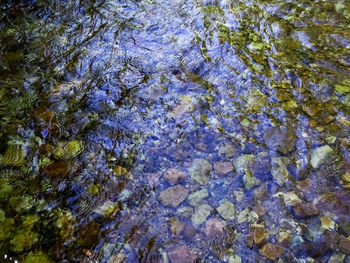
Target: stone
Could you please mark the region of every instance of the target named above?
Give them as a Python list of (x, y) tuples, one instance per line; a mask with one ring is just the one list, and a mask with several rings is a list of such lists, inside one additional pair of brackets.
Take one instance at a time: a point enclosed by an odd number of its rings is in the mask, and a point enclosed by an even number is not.
[(179, 235), (184, 228), (184, 226), (179, 220), (175, 218), (171, 218), (169, 221), (170, 225), (170, 228), (171, 230), (174, 235)]
[(187, 218), (191, 217), (193, 215), (194, 211), (192, 207), (186, 206), (188, 207), (182, 207), (177, 209), (177, 213), (178, 213), (180, 217)]
[(171, 249), (168, 253), (168, 256), (170, 260), (170, 263), (193, 263), (196, 261), (197, 257), (192, 250), (188, 247), (184, 245), (182, 245)]
[(283, 157), (275, 157), (271, 159), (272, 165), (271, 173), (275, 181), (276, 182), (281, 186), (285, 184), (288, 181), (289, 173), (287, 169), (287, 166), (290, 162), (289, 158)]
[(350, 191), (348, 190), (340, 190), (342, 191), (323, 193), (317, 200), (316, 205), (318, 209), (326, 213), (326, 212), (330, 212), (335, 214), (339, 216), (342, 215), (348, 215), (350, 211)]
[(209, 194), (207, 189), (203, 189), (199, 190), (190, 194), (189, 193), (188, 199), (188, 203), (191, 205), (196, 207), (197, 206), (201, 204), (205, 198), (208, 198)]
[(72, 159), (73, 158), (77, 156), (83, 151), (84, 147), (83, 143), (81, 141), (77, 140), (73, 140), (67, 143), (62, 142), (58, 143), (58, 144), (54, 150), (54, 157), (59, 160), (61, 159), (66, 160)]
[(224, 229), (227, 224), (226, 223), (226, 222), (220, 219), (216, 218), (210, 218), (206, 223), (205, 230), (205, 234), (209, 237), (215, 237), (219, 236), (224, 233)]
[(224, 200), (218, 208), (216, 209), (221, 216), (226, 220), (233, 220), (235, 216), (235, 209), (234, 204), (228, 201)]
[(176, 184), (179, 180), (185, 180), (187, 177), (185, 173), (179, 170), (174, 168), (171, 168), (167, 170), (164, 175), (164, 178), (172, 185)]
[(247, 237), (248, 246), (250, 247), (254, 244), (259, 246), (264, 244), (268, 240), (269, 234), (269, 232), (265, 230), (266, 229), (262, 226), (256, 225), (258, 226), (254, 226), (249, 229), (249, 233)]
[(189, 238), (190, 239), (194, 238), (196, 234), (196, 230), (190, 223), (188, 226), (187, 224), (184, 230), (184, 233), (185, 237)]
[(199, 225), (206, 221), (207, 218), (210, 214), (213, 209), (210, 205), (204, 204), (201, 205), (197, 207), (196, 206), (195, 212), (192, 216), (192, 218), (191, 218), (194, 225)]
[(300, 204), (302, 202), (300, 198), (293, 192), (292, 191), (290, 192), (285, 192), (287, 193), (279, 192), (272, 196), (275, 197), (282, 197), (284, 201), (287, 206), (294, 206)]
[(284, 248), (278, 245), (276, 245), (272, 243), (266, 243), (259, 251), (261, 255), (262, 255), (269, 259), (274, 260), (278, 259), (283, 253), (284, 252)]
[(253, 173), (249, 170), (246, 170), (244, 177), (243, 175), (243, 180), (245, 188), (245, 189), (250, 190), (255, 187), (259, 185), (260, 184), (260, 180), (255, 177)]
[(321, 224), (321, 229), (332, 231), (333, 230), (335, 226), (335, 222), (331, 219), (329, 217), (323, 216), (320, 218)]
[(214, 169), (217, 174), (220, 175), (225, 175), (233, 171), (233, 166), (231, 162), (216, 162), (214, 165)]
[(148, 177), (148, 182), (151, 187), (157, 187), (159, 184), (160, 179), (161, 175), (161, 173), (157, 172), (159, 173), (149, 173), (145, 175)]
[(114, 202), (110, 200), (106, 200), (104, 203), (94, 209), (93, 212), (94, 212), (103, 216), (109, 217), (110, 216), (114, 214), (119, 211), (120, 207), (118, 202)]
[(233, 163), (236, 171), (238, 173), (244, 173), (248, 168), (249, 170), (250, 166), (254, 159), (254, 155), (242, 154), (244, 155), (241, 155), (237, 158), (235, 159)]
[(233, 157), (233, 156), (235, 152), (235, 147), (233, 145), (229, 144), (223, 144), (225, 145), (221, 145), (218, 152), (219, 155), (226, 155), (223, 157), (229, 158)]
[(174, 207), (174, 208), (178, 206), (187, 198), (189, 192), (190, 191), (181, 185), (175, 185), (177, 186), (173, 186), (161, 192), (159, 196), (159, 201), (165, 206)]
[(341, 236), (339, 241), (338, 246), (340, 250), (340, 251), (344, 252), (342, 253), (350, 254), (350, 237)]
[(286, 247), (290, 246), (292, 242), (292, 237), (290, 233), (285, 231), (283, 231), (279, 232), (276, 236), (277, 241), (278, 241), (281, 246)]
[(265, 128), (263, 132), (264, 134), (264, 140), (268, 148), (272, 150), (276, 150), (282, 154), (286, 154), (290, 152), (294, 149), (296, 141), (296, 136), (292, 129), (283, 127), (279, 128), (280, 127), (268, 127), (270, 128)]
[(32, 252), (28, 253), (23, 262), (24, 263), (39, 263), (37, 262), (44, 263), (54, 263), (55, 261), (51, 259), (48, 255), (41, 251), (37, 251), (39, 252)]
[(270, 173), (271, 169), (271, 166), (270, 161), (268, 158), (268, 157), (267, 153), (263, 152), (261, 153), (259, 153), (257, 157), (253, 160), (251, 167), (252, 172), (255, 174), (262, 175)]
[(294, 212), (297, 217), (306, 217), (315, 216), (319, 214), (319, 211), (317, 207), (312, 203), (306, 202), (308, 203), (301, 203), (295, 206), (294, 208)]
[(211, 172), (212, 172), (212, 167), (210, 163), (207, 160), (203, 159), (194, 159), (189, 169), (189, 175), (190, 173), (192, 179), (202, 185), (204, 185), (208, 184)]
[(328, 261), (328, 263), (335, 263), (344, 262), (345, 256), (345, 254), (333, 254)]
[(329, 146), (328, 145), (324, 145), (324, 146), (319, 147), (311, 151), (311, 166), (315, 169), (319, 168), (319, 166), (323, 164), (333, 153), (333, 149)]

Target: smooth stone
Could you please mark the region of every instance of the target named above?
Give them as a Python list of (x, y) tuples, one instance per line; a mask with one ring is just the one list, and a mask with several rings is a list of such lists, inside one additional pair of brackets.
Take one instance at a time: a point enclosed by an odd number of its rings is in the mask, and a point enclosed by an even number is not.
[(202, 200), (206, 198), (210, 195), (209, 194), (207, 189), (202, 189), (200, 190), (199, 190), (190, 194), (189, 193), (188, 200), (187, 200), (189, 204), (195, 207), (199, 205), (204, 201)]
[(225, 175), (233, 171), (233, 166), (231, 162), (218, 162), (214, 164), (214, 168), (215, 172), (219, 175)]
[(230, 202), (225, 200), (220, 206), (216, 209), (221, 216), (226, 220), (233, 220), (235, 216), (235, 209), (234, 204)]
[(333, 154), (333, 150), (330, 146), (326, 145), (317, 148), (311, 151), (311, 164), (314, 169), (316, 169), (321, 165)]
[(170, 260), (171, 263), (193, 263), (196, 261), (197, 257), (192, 250), (188, 247), (184, 245), (180, 245), (182, 246), (178, 246), (172, 249), (168, 252), (168, 256)]
[(271, 163), (272, 161), (272, 167), (271, 172), (272, 176), (277, 183), (278, 184), (281, 186), (285, 184), (288, 181), (289, 173), (287, 169), (287, 166), (290, 162), (289, 158), (285, 157), (273, 157)]
[(192, 216), (192, 221), (194, 225), (199, 225), (206, 221), (207, 218), (210, 214), (213, 209), (210, 205), (205, 204), (199, 205), (201, 206), (196, 207), (195, 212)]
[(159, 201), (165, 206), (176, 207), (186, 199), (188, 195), (189, 192), (190, 191), (181, 185), (175, 185), (177, 186), (173, 186), (161, 192), (159, 196)]
[(179, 180), (185, 180), (187, 177), (185, 173), (179, 170), (174, 168), (171, 168), (167, 170), (164, 175), (164, 178), (172, 185), (176, 184)]
[(202, 185), (205, 185), (209, 183), (210, 174), (212, 171), (212, 167), (210, 163), (207, 160), (203, 159), (194, 159), (192, 162), (190, 169), (189, 167), (189, 172), (191, 176), (192, 179)]
[(226, 223), (226, 222), (220, 219), (216, 218), (210, 218), (206, 223), (205, 230), (205, 234), (209, 237), (215, 237), (219, 236), (224, 233), (224, 229), (227, 224)]
[(278, 245), (277, 245), (270, 243), (266, 243), (259, 251), (261, 255), (262, 255), (269, 259), (274, 260), (278, 259), (283, 253), (284, 252), (284, 248)]

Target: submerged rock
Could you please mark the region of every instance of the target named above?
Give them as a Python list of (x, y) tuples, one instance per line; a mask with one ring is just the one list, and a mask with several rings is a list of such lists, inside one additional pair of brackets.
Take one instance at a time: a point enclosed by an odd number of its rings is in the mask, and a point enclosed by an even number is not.
[(297, 217), (307, 217), (314, 216), (319, 214), (319, 211), (317, 207), (312, 203), (306, 202), (308, 203), (301, 203), (295, 206), (294, 208), (294, 212)]
[(242, 154), (244, 155), (242, 155), (235, 159), (233, 163), (236, 171), (238, 173), (244, 173), (248, 168), (249, 170), (250, 166), (254, 159), (254, 155)]
[(272, 150), (276, 150), (283, 154), (286, 154), (290, 152), (294, 149), (296, 141), (296, 136), (292, 129), (288, 128), (280, 127), (282, 128), (276, 127), (270, 127), (264, 129), (264, 139), (267, 146)]
[(234, 204), (230, 202), (225, 200), (220, 206), (216, 209), (221, 216), (226, 220), (233, 220), (235, 216), (235, 209)]
[(170, 260), (170, 263), (193, 263), (196, 261), (197, 257), (192, 250), (188, 247), (184, 245), (180, 246), (178, 246), (172, 249), (168, 252), (168, 256)]
[(214, 164), (214, 169), (217, 174), (221, 175), (225, 175), (233, 171), (233, 166), (231, 162), (218, 162)]
[(274, 157), (276, 158), (272, 158), (272, 167), (271, 172), (274, 179), (277, 183), (281, 186), (288, 181), (289, 173), (287, 169), (287, 166), (290, 162), (289, 158), (283, 157)]
[(212, 167), (210, 163), (207, 160), (203, 159), (194, 159), (189, 169), (189, 173), (190, 173), (192, 179), (198, 182), (199, 184), (204, 185), (208, 184), (210, 176), (210, 174), (212, 171)]
[(314, 169), (316, 169), (321, 165), (333, 154), (333, 150), (330, 146), (326, 145), (325, 145), (312, 150), (311, 155), (311, 164)]
[(249, 170), (248, 169), (243, 177), (243, 179), (244, 185), (247, 190), (250, 190), (256, 186), (258, 186), (260, 184), (260, 180), (255, 177), (253, 173)]
[(214, 237), (219, 236), (224, 233), (224, 229), (227, 224), (226, 222), (220, 219), (216, 218), (210, 218), (206, 223), (205, 230), (205, 234), (209, 237)]
[(271, 243), (267, 243), (259, 250), (260, 254), (264, 256), (269, 259), (274, 260), (278, 259), (283, 253), (284, 252), (284, 248), (278, 245), (273, 244)]
[(25, 258), (23, 262), (24, 263), (39, 263), (37, 262), (44, 263), (54, 263), (55, 261), (51, 259), (48, 255), (41, 251), (37, 251), (39, 252), (30, 252)]
[(262, 226), (256, 225), (258, 226), (254, 226), (249, 229), (249, 233), (247, 237), (248, 245), (251, 246), (254, 244), (256, 245), (260, 245), (264, 244), (268, 240), (269, 234), (269, 232), (265, 230), (266, 229)]
[(27, 152), (23, 146), (14, 144), (10, 144), (2, 157), (0, 157), (0, 164), (4, 166), (11, 166), (20, 167), (24, 165), (25, 163), (25, 159), (27, 155)]
[(159, 200), (163, 205), (172, 207), (176, 207), (186, 199), (188, 195), (189, 191), (189, 190), (184, 187), (180, 185), (176, 185), (167, 189), (160, 193), (159, 198)]
[(119, 211), (120, 207), (118, 202), (113, 202), (110, 200), (108, 200), (99, 206), (95, 208), (93, 212), (94, 212), (103, 216), (109, 217), (110, 216), (114, 214)]
[(59, 159), (67, 160), (71, 159), (79, 155), (82, 151), (84, 147), (82, 142), (78, 140), (74, 140), (67, 143), (59, 143), (56, 147), (54, 151), (54, 156), (55, 158), (61, 160)]
[(204, 201), (202, 200), (206, 198), (210, 195), (209, 194), (207, 189), (202, 189), (200, 190), (199, 190), (190, 194), (189, 193), (188, 199), (188, 203), (193, 206), (197, 206), (201, 204)]
[(195, 212), (192, 216), (192, 221), (194, 225), (198, 225), (204, 223), (207, 218), (210, 214), (213, 209), (210, 205), (204, 204), (197, 207), (196, 206)]
[(164, 175), (164, 178), (172, 185), (176, 184), (179, 180), (183, 180), (187, 178), (186, 174), (183, 172), (179, 170), (174, 168), (169, 168)]

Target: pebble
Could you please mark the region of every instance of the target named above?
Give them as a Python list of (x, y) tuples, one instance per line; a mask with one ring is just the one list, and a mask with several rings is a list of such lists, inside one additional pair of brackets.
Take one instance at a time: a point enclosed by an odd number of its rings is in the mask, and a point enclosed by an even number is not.
[(218, 218), (210, 218), (210, 219), (206, 221), (205, 232), (205, 234), (209, 237), (215, 237), (219, 236), (224, 233), (224, 229), (227, 224), (226, 222)]
[(247, 237), (248, 246), (250, 246), (250, 247), (254, 244), (259, 246), (264, 244), (268, 240), (269, 234), (269, 232), (265, 230), (266, 229), (262, 226), (254, 226), (249, 229), (249, 233)]
[(176, 184), (179, 180), (185, 180), (187, 177), (185, 173), (179, 170), (174, 168), (171, 168), (167, 170), (164, 175), (164, 178), (172, 185)]
[(192, 179), (202, 185), (205, 185), (209, 183), (209, 181), (210, 175), (212, 171), (212, 167), (210, 163), (207, 160), (203, 159), (194, 159), (189, 169), (189, 175), (190, 173)]
[(285, 157), (273, 157), (271, 163), (272, 161), (272, 167), (271, 172), (274, 179), (280, 186), (284, 185), (288, 180), (289, 173), (287, 169), (287, 166), (290, 162), (289, 158)]
[(233, 163), (236, 171), (238, 173), (244, 173), (248, 168), (249, 170), (250, 166), (254, 159), (254, 155), (242, 154), (244, 155), (241, 155), (237, 158), (235, 159)]
[(174, 235), (179, 235), (184, 228), (184, 226), (179, 220), (175, 218), (171, 218), (169, 221), (170, 225), (170, 229)]
[(294, 208), (294, 212), (297, 217), (306, 217), (315, 216), (319, 214), (319, 211), (317, 207), (312, 203), (306, 202), (308, 203), (301, 203), (295, 206)]
[(170, 260), (170, 263), (193, 263), (196, 261), (197, 257), (192, 250), (188, 247), (184, 245), (180, 245), (182, 246), (178, 246), (172, 249), (168, 252), (168, 256)]
[(210, 205), (205, 204), (199, 205), (201, 206), (196, 207), (195, 212), (192, 216), (192, 221), (194, 225), (199, 225), (206, 221), (207, 218), (210, 214), (213, 209)]
[(270, 127), (269, 128), (265, 128), (263, 132), (264, 134), (264, 140), (267, 146), (272, 150), (276, 150), (283, 154), (286, 154), (290, 152), (294, 149), (296, 141), (296, 137), (294, 132), (290, 128)]
[(193, 206), (195, 207), (199, 205), (203, 202), (203, 200), (209, 196), (208, 190), (206, 189), (203, 189), (199, 190), (190, 194), (189, 193), (188, 199), (188, 203)]
[(219, 175), (225, 175), (233, 171), (233, 166), (231, 162), (218, 162), (214, 164), (214, 168), (215, 172)]
[(262, 255), (269, 259), (274, 260), (278, 259), (283, 253), (284, 252), (284, 248), (278, 245), (276, 245), (272, 243), (266, 243), (259, 251), (261, 255)]
[(245, 189), (250, 190), (255, 187), (259, 185), (260, 184), (260, 180), (255, 177), (253, 173), (249, 170), (246, 170), (244, 177), (243, 175), (243, 180), (245, 188)]
[(159, 196), (159, 201), (165, 206), (176, 207), (186, 199), (188, 195), (189, 191), (189, 190), (184, 187), (180, 185), (175, 185), (177, 186), (173, 186), (161, 192)]
[(234, 204), (228, 201), (224, 200), (218, 208), (216, 209), (221, 216), (226, 220), (233, 220), (235, 217), (235, 209)]
[(333, 149), (329, 146), (328, 145), (324, 145), (324, 146), (319, 147), (311, 151), (311, 166), (315, 169), (319, 168), (319, 166), (323, 164), (333, 153)]

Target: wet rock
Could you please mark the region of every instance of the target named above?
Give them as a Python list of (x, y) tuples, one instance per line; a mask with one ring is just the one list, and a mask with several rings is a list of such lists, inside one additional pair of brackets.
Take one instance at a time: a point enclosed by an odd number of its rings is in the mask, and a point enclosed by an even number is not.
[(316, 169), (321, 165), (333, 154), (333, 150), (330, 146), (326, 145), (317, 148), (311, 151), (311, 166), (315, 169)]
[(233, 157), (234, 153), (235, 153), (235, 149), (233, 145), (229, 144), (223, 144), (225, 145), (221, 145), (219, 149), (218, 154), (222, 156), (223, 154), (224, 156), (224, 157), (228, 158)]
[(271, 172), (274, 179), (277, 183), (281, 186), (287, 182), (288, 181), (289, 173), (287, 169), (287, 166), (290, 162), (289, 158), (283, 157), (275, 157), (273, 158), (272, 159), (272, 167)]
[(292, 237), (290, 233), (285, 231), (283, 231), (279, 232), (276, 236), (277, 241), (278, 241), (281, 246), (286, 247), (290, 246), (292, 242)]
[(266, 214), (266, 210), (264, 206), (262, 205), (255, 205), (253, 208), (253, 209), (260, 217)]
[(253, 173), (249, 170), (248, 169), (245, 173), (244, 177), (243, 175), (243, 180), (245, 188), (245, 189), (250, 190), (255, 187), (259, 185), (260, 184), (260, 180), (255, 177)]
[(184, 233), (185, 237), (186, 237), (190, 239), (194, 238), (196, 234), (196, 229), (191, 225), (186, 225), (185, 230), (184, 228)]
[(345, 259), (345, 255), (343, 254), (333, 254), (330, 258), (328, 262), (326, 263), (334, 263), (345, 262), (344, 259)]
[(79, 155), (83, 150), (84, 146), (82, 142), (78, 140), (74, 140), (67, 143), (63, 142), (61, 142), (59, 143), (54, 150), (54, 157), (59, 160), (68, 160), (73, 158)]
[(13, 209), (18, 213), (22, 213), (31, 209), (34, 204), (34, 200), (29, 196), (24, 195), (26, 196), (11, 197), (9, 201), (10, 204), (12, 208)]
[(182, 207), (178, 209), (177, 208), (177, 213), (178, 213), (180, 217), (188, 218), (192, 216), (194, 212), (193, 208), (191, 207)]
[(235, 216), (235, 209), (234, 204), (228, 201), (224, 200), (218, 208), (216, 209), (221, 216), (226, 220), (233, 220)]
[(342, 236), (339, 241), (338, 246), (339, 248), (343, 253), (350, 254), (350, 237), (345, 238), (347, 237)]
[(335, 192), (331, 192), (322, 194), (318, 199), (315, 205), (319, 208), (318, 209), (324, 212), (330, 212), (339, 215), (348, 215), (348, 214), (350, 210), (350, 191), (346, 190), (342, 190), (344, 191)]
[(292, 191), (290, 192), (285, 192), (287, 193), (279, 192), (272, 196), (274, 197), (278, 197), (283, 198), (284, 201), (287, 206), (294, 206), (300, 204), (302, 202), (300, 198), (293, 192)]
[(335, 226), (335, 222), (331, 219), (329, 217), (323, 216), (320, 218), (321, 224), (321, 229), (323, 229), (331, 231), (333, 230)]
[(255, 211), (251, 211), (247, 208), (246, 208), (239, 213), (237, 217), (237, 222), (240, 224), (246, 222), (250, 222), (248, 223), (254, 224), (259, 220), (259, 216), (258, 215)]
[(133, 174), (127, 169), (125, 167), (119, 166), (118, 165), (114, 167), (114, 171), (116, 176), (122, 176), (126, 178), (132, 179), (133, 178)]
[(315, 216), (319, 214), (319, 211), (317, 207), (312, 203), (306, 202), (308, 203), (301, 203), (295, 206), (294, 208), (294, 212), (297, 217), (306, 217)]
[(159, 200), (163, 205), (172, 207), (176, 207), (186, 199), (188, 195), (189, 191), (189, 190), (184, 187), (180, 185), (176, 185), (167, 189), (160, 193), (159, 198)]
[(0, 241), (3, 241), (8, 239), (12, 236), (13, 232), (15, 229), (15, 220), (12, 218), (6, 218), (1, 222), (0, 227)]
[(188, 203), (191, 205), (196, 207), (197, 206), (201, 204), (205, 198), (208, 198), (209, 194), (207, 189), (203, 189), (199, 190), (190, 194), (189, 193), (188, 199)]
[(214, 164), (214, 168), (215, 172), (219, 175), (225, 175), (233, 171), (233, 166), (231, 162), (218, 162)]
[(267, 153), (263, 153), (260, 153), (253, 161), (251, 165), (251, 169), (254, 174), (262, 175), (267, 174), (271, 171), (271, 166), (270, 161), (268, 158)]
[(27, 155), (27, 151), (25, 149), (22, 145), (12, 144), (10, 144), (1, 158), (0, 156), (0, 165), (7, 166), (11, 166), (20, 167), (24, 165), (25, 163), (25, 159)]
[(212, 167), (210, 163), (206, 160), (204, 159), (194, 159), (192, 162), (190, 169), (189, 167), (189, 172), (192, 179), (198, 182), (199, 184), (204, 185), (208, 184), (210, 176), (210, 174), (212, 171)]
[(264, 244), (268, 240), (269, 234), (269, 232), (265, 230), (266, 229), (262, 226), (256, 225), (258, 226), (254, 226), (249, 229), (249, 233), (247, 237), (248, 246), (250, 247), (254, 244), (259, 246)]
[(250, 166), (254, 159), (254, 155), (242, 154), (244, 155), (241, 155), (237, 158), (235, 159), (233, 163), (236, 171), (238, 173), (244, 173), (248, 168), (249, 170)]
[(93, 212), (97, 213), (103, 216), (109, 217), (113, 215), (114, 214), (119, 211), (120, 207), (118, 202), (113, 202), (109, 200), (106, 200), (104, 203), (94, 209)]
[(284, 252), (284, 248), (278, 245), (273, 244), (271, 243), (267, 243), (259, 250), (260, 254), (264, 256), (269, 259), (274, 260), (278, 259), (283, 253)]
[(161, 173), (150, 173), (146, 175), (148, 178), (149, 185), (152, 187), (157, 187), (159, 184), (160, 179), (161, 175)]
[(172, 249), (168, 252), (168, 256), (170, 260), (170, 263), (193, 263), (196, 261), (197, 257), (191, 249), (186, 246), (182, 245), (183, 246), (178, 246)]
[(184, 226), (179, 220), (175, 218), (171, 218), (169, 221), (170, 224), (170, 228), (173, 234), (175, 235), (179, 235), (183, 229), (184, 227)]
[(340, 218), (339, 223), (339, 229), (345, 233), (349, 236), (350, 234), (350, 220), (345, 217), (341, 217), (343, 218)]
[(174, 168), (169, 168), (164, 175), (164, 178), (172, 185), (176, 184), (179, 180), (185, 180), (187, 177), (185, 173), (179, 170)]
[(296, 140), (296, 134), (291, 130), (293, 129), (281, 127), (283, 128), (275, 127), (264, 128), (264, 140), (267, 146), (272, 150), (276, 150), (283, 154), (286, 154), (290, 152), (294, 149)]
[(18, 231), (17, 231), (10, 243), (11, 252), (12, 251), (18, 253), (29, 249), (39, 241), (39, 234), (35, 232), (33, 232), (28, 229), (22, 229)]
[(206, 221), (207, 218), (210, 214), (213, 209), (210, 205), (205, 204), (199, 205), (201, 206), (196, 207), (195, 212), (192, 216), (192, 218), (191, 218), (194, 225), (197, 225), (201, 224)]
[(30, 252), (25, 258), (23, 262), (24, 263), (39, 263), (37, 262), (44, 263), (54, 263), (55, 261), (51, 259), (48, 255), (41, 251), (37, 251), (39, 252)]
[(13, 186), (5, 179), (0, 179), (0, 200), (8, 200), (12, 191), (13, 191)]
[(209, 237), (216, 237), (221, 235), (222, 234), (223, 234), (225, 226), (228, 225), (223, 220), (216, 218), (210, 218), (206, 223), (205, 230), (205, 234)]

